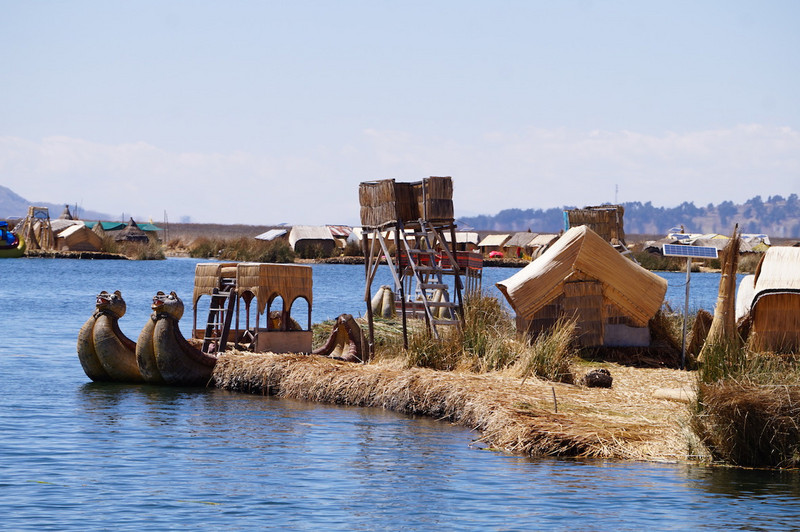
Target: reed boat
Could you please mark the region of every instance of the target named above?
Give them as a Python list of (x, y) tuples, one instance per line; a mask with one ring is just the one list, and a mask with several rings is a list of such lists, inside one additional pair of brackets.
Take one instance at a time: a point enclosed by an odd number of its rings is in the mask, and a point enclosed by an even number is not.
[(8, 223), (5, 221), (0, 221), (0, 258), (18, 258), (23, 256), (26, 248), (25, 240), (20, 236), (13, 234), (8, 228)]

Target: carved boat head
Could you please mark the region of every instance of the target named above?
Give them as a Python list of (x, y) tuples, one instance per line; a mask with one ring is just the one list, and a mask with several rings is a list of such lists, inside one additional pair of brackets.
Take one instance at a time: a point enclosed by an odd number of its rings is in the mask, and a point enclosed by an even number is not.
[(166, 294), (160, 290), (154, 297), (151, 307), (153, 311), (159, 314), (165, 314), (177, 321), (180, 320), (184, 312), (184, 304), (174, 291)]
[(113, 294), (103, 291), (98, 294), (96, 300), (96, 311), (112, 315), (118, 318), (122, 317), (126, 312), (126, 304), (119, 290), (116, 290)]

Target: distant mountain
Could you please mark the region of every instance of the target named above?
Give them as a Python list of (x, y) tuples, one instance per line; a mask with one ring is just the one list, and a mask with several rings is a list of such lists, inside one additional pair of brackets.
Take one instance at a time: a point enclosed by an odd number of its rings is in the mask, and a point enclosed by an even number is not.
[[(696, 207), (693, 202), (685, 202), (676, 207), (656, 207), (650, 203), (632, 202), (624, 203), (624, 231), (629, 234), (666, 234), (671, 228), (683, 226), (687, 232), (729, 234), (736, 222), (744, 233), (764, 233), (772, 237), (785, 238), (800, 238), (800, 201), (794, 192), (787, 198), (772, 196), (765, 201), (759, 196), (749, 199), (742, 206), (726, 201), (716, 205), (710, 203), (704, 207)], [(564, 228), (564, 210), (575, 208), (566, 206), (562, 208), (538, 209), (505, 209), (494, 215), (483, 215), (472, 217), (459, 217), (459, 222), (479, 230), (511, 231), (556, 232)]]
[[(66, 203), (58, 204), (43, 202), (30, 201), (23, 198), (6, 187), (0, 185), (0, 219), (7, 219), (17, 217), (21, 218), (26, 216), (28, 211), (28, 207), (32, 205), (37, 206), (47, 207), (50, 213), (51, 219), (58, 218), (64, 210)], [(81, 209), (79, 213), (77, 213), (79, 218), (85, 220), (110, 220), (114, 219), (111, 215), (94, 211)], [(70, 210), (75, 217), (74, 206), (70, 206)]]

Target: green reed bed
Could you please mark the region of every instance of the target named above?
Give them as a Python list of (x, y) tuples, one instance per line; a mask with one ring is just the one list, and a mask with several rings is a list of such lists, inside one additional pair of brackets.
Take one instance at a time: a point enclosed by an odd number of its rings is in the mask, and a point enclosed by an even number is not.
[(402, 349), (402, 328), (383, 325), (382, 334), (376, 334), (376, 358), (394, 358), (402, 356), (407, 367), (424, 367), (439, 370), (457, 370), (481, 373), (502, 370), (507, 370), (522, 378), (533, 376), (555, 381), (570, 383), (576, 381), (570, 366), (577, 359), (572, 344), (575, 323), (561, 321), (550, 331), (546, 332), (530, 343), (517, 338), (514, 322), (498, 299), (488, 296), (472, 297), (465, 305), (464, 326), (461, 330), (449, 327), (439, 327), (441, 339), (434, 339), (421, 320), (410, 320), (408, 349)]
[(106, 236), (103, 239), (102, 251), (109, 253), (114, 253), (122, 255), (130, 259), (137, 260), (161, 260), (165, 259), (165, 255), (162, 244), (152, 239), (146, 243), (134, 242), (117, 242), (111, 236)]
[(263, 241), (251, 238), (243, 237), (232, 239), (222, 239), (201, 237), (190, 243), (189, 250), (190, 256), (196, 258), (212, 258), (222, 260), (271, 263), (291, 263), (295, 261), (296, 255), (287, 242), (281, 240), (275, 241)]

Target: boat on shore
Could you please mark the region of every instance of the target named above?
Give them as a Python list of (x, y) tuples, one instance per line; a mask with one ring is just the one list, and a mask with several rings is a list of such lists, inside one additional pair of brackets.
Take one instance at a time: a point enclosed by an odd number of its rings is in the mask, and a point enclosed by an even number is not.
[(18, 258), (23, 256), (25, 251), (26, 245), (23, 238), (11, 232), (6, 221), (0, 221), (0, 258)]

